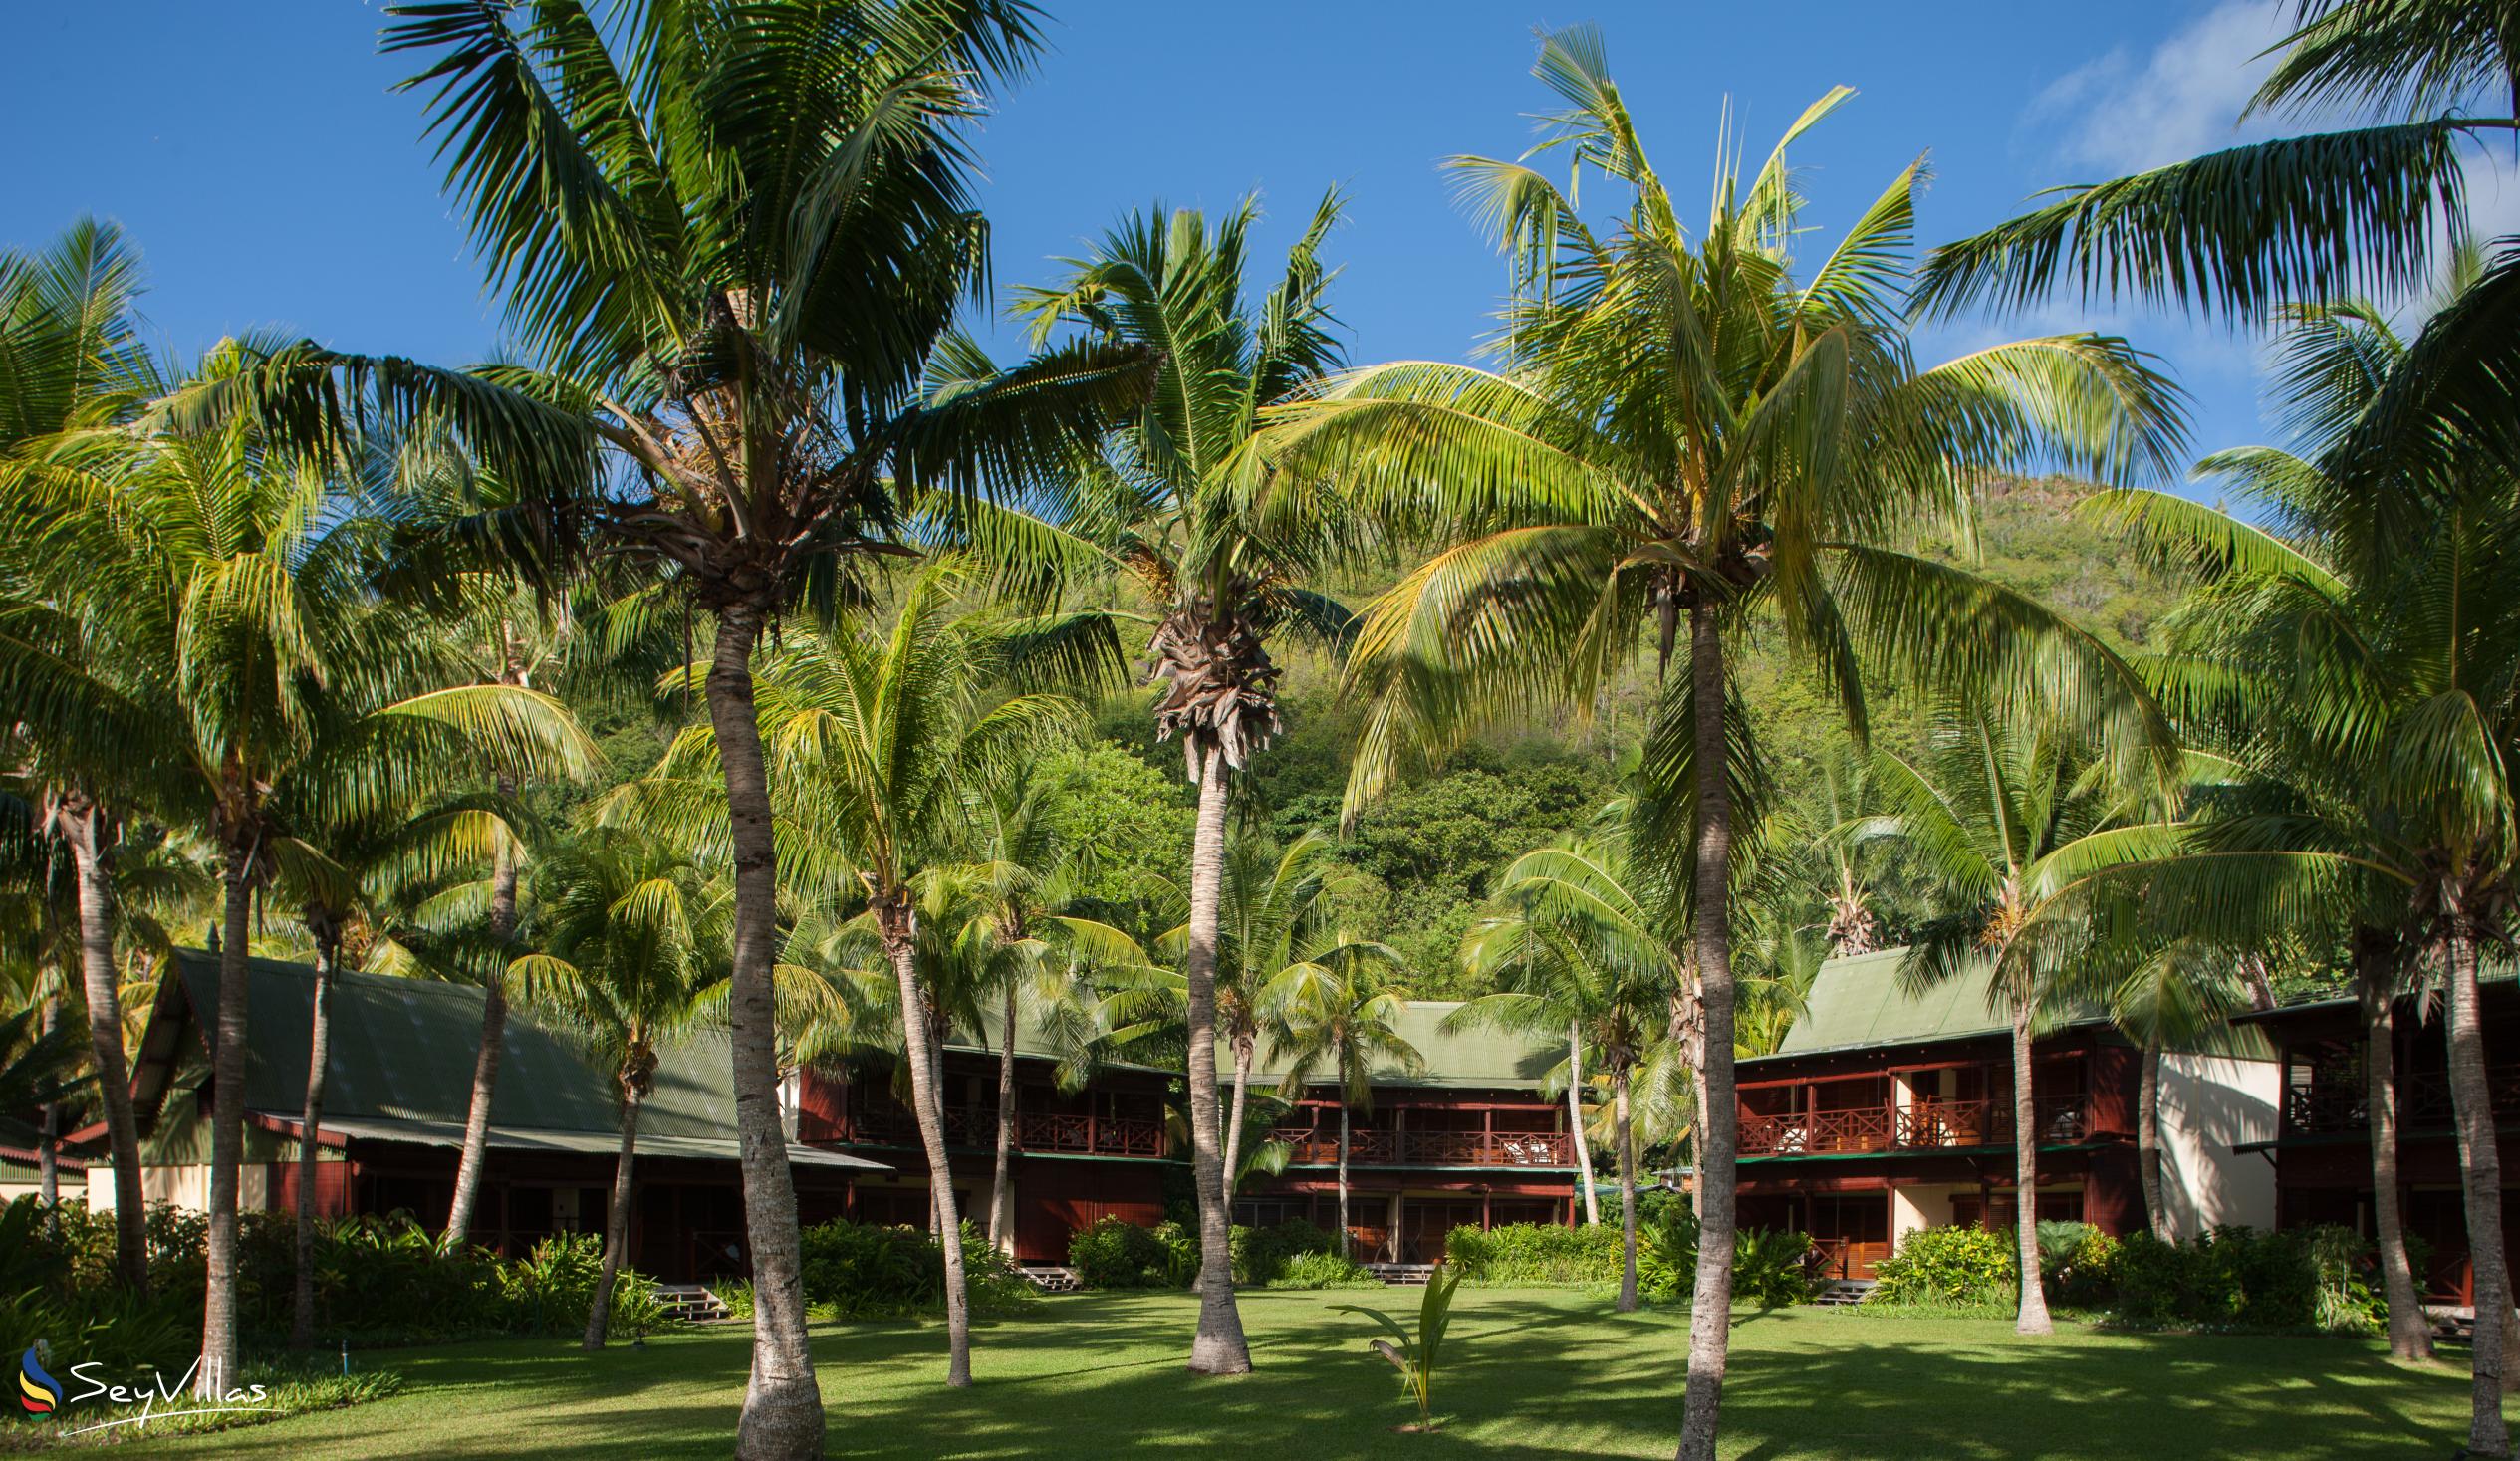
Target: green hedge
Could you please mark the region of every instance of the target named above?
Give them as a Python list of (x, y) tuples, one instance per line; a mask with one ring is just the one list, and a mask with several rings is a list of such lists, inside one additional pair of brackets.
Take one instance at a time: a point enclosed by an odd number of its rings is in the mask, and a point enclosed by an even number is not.
[[(1464, 1226), (1453, 1230), (1446, 1239), (1447, 1259), (1460, 1267), (1465, 1283), (1490, 1287), (1619, 1284), (1623, 1273), (1622, 1229), (1607, 1222), (1598, 1226), (1570, 1227), (1552, 1224), (1509, 1224), (1486, 1229)], [(1640, 1202), (1638, 1247), (1638, 1290), (1645, 1298), (1665, 1302), (1686, 1300), (1694, 1289), (1698, 1236), (1695, 1216), (1683, 1202), (1648, 1208)], [(1803, 1302), (1812, 1292), (1804, 1262), (1812, 1243), (1804, 1234), (1742, 1232), (1735, 1250), (1735, 1301), (1773, 1306)]]
[(1447, 1236), (1444, 1249), (1447, 1261), (1456, 1266), (1466, 1284), (1489, 1287), (1563, 1286), (1620, 1282), (1622, 1264), (1621, 1229), (1611, 1225), (1569, 1227), (1555, 1224), (1509, 1224), (1483, 1229), (1473, 1226), (1456, 1227)]
[(1266, 1287), (1278, 1290), (1312, 1290), (1384, 1287), (1383, 1281), (1362, 1266), (1338, 1254), (1317, 1252), (1297, 1253), (1285, 1262), (1278, 1273), (1267, 1281)]
[(1094, 1288), (1114, 1289), (1186, 1287), (1195, 1280), (1198, 1264), (1197, 1239), (1180, 1224), (1168, 1221), (1148, 1229), (1115, 1217), (1106, 1217), (1071, 1235), (1069, 1264), (1082, 1282)]
[[(801, 1236), (803, 1288), (810, 1310), (834, 1318), (853, 1320), (899, 1318), (942, 1311), (944, 1291), (944, 1252), (941, 1244), (922, 1229), (906, 1226), (881, 1226), (837, 1220), (806, 1229)], [(1003, 1313), (1021, 1308), (1038, 1296), (1010, 1258), (991, 1245), (984, 1234), (967, 1221), (960, 1225), (966, 1293), (974, 1313)]]
[[(2059, 1305), (2105, 1311), (2112, 1321), (2138, 1326), (2270, 1331), (2370, 1333), (2385, 1323), (2385, 1303), (2368, 1282), (2370, 1246), (2350, 1230), (2331, 1226), (2274, 1233), (2230, 1225), (2182, 1242), (2163, 1241), (2141, 1231), (2113, 1241), (2085, 1223), (2040, 1223), (2044, 1288)], [(1920, 1229), (1904, 1236), (1894, 1256), (1880, 1265), (1871, 1303), (2009, 1311), (2017, 1300), (2018, 1268), (2013, 1235), (1962, 1227)]]

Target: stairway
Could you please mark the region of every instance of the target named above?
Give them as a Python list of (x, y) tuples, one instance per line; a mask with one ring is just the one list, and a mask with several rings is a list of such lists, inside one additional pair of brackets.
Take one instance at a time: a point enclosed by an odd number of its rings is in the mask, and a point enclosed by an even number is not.
[(2425, 1306), (2434, 1339), (2473, 1342), (2475, 1314), (2472, 1306)]
[(1809, 1302), (1816, 1307), (1851, 1307), (1862, 1303), (1876, 1286), (1875, 1281), (1837, 1279), (1826, 1282), (1820, 1290)]
[(1024, 1265), (1020, 1271), (1038, 1289), (1046, 1293), (1062, 1293), (1077, 1292), (1084, 1287), (1081, 1279), (1072, 1268), (1048, 1265)]
[(694, 1284), (656, 1284), (651, 1287), (651, 1293), (662, 1305), (664, 1318), (686, 1322), (704, 1322), (726, 1319), (728, 1312), (722, 1301), (704, 1285)]

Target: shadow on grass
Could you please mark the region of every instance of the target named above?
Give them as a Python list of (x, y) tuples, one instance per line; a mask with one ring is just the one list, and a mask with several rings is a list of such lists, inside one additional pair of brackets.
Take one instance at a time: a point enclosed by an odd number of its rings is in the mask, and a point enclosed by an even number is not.
[[(1194, 1381), (1181, 1371), (1195, 1309), (1179, 1295), (1097, 1295), (1057, 1298), (1026, 1319), (988, 1323), (975, 1338), (975, 1389), (943, 1388), (943, 1331), (935, 1325), (824, 1326), (814, 1336), (835, 1458), (1092, 1458), (1150, 1453), (1304, 1461), (1422, 1456), (1547, 1457), (1668, 1456), (1676, 1438), (1688, 1329), (1684, 1310), (1649, 1310), (1622, 1317), (1584, 1296), (1464, 1291), (1437, 1383), (1438, 1432), (1399, 1436), (1392, 1428), (1413, 1417), (1387, 1366), (1365, 1351), (1370, 1326), (1328, 1308), (1358, 1296), (1245, 1294), (1242, 1307), (1258, 1369), (1238, 1379)], [(1766, 1461), (1845, 1457), (2157, 1461), (2199, 1456), (2351, 1461), (2449, 1450), (2463, 1418), (2463, 1381), (2393, 1368), (2364, 1341), (2068, 1333), (2048, 1341), (2017, 1340), (2005, 1322), (1889, 1320), (1778, 1310), (1737, 1326), (1724, 1416), (1727, 1455)], [(662, 1337), (645, 1349), (588, 1357), (561, 1346), (480, 1345), (406, 1356), (414, 1396), (352, 1412), (233, 1433), (197, 1450), (304, 1461), (328, 1455), (618, 1457), (724, 1456), (750, 1357), (746, 1335), (720, 1331)]]

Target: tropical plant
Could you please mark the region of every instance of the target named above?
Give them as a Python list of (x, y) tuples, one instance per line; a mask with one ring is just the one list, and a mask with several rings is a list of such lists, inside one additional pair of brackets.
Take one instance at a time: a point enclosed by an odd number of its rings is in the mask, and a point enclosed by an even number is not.
[(2149, 952), (2107, 992), (2106, 1005), (2113, 1023), (2142, 1050), (2139, 1072), (2137, 1126), (2138, 1164), (2148, 1229), (2156, 1238), (2175, 1239), (2163, 1189), (2159, 1105), (2163, 1055), (2171, 1049), (2191, 1049), (2211, 1039), (2231, 1014), (2249, 1005), (2249, 992), (2232, 959), (2191, 940), (2172, 940)]
[(519, 957), (515, 976), (538, 990), (538, 1002), (583, 1036), (610, 1069), (621, 1099), (620, 1146), (608, 1213), (601, 1277), (593, 1289), (583, 1343), (588, 1350), (604, 1347), (616, 1280), (627, 1255), (639, 1112), (653, 1086), (661, 1051), (696, 1027), (722, 1015), (731, 907), (726, 888), (664, 840), (626, 829), (598, 827), (562, 846), (537, 872), (535, 932), (541, 951)]
[[(759, 665), (754, 712), (735, 732), (764, 744), (794, 889), (826, 903), (861, 897), (894, 984), (904, 1056), (939, 1231), (959, 1231), (944, 1142), (941, 1048), (948, 1011), (920, 969), (915, 890), (922, 872), (963, 862), (973, 793), (1074, 734), (1080, 707), (1059, 688), (1118, 674), (1119, 654), (1111, 623), (1099, 613), (1002, 622), (972, 612), (955, 597), (971, 581), (952, 563), (930, 563), (904, 586), (889, 626), (847, 624), (790, 642)], [(615, 816), (667, 816), (691, 828), (722, 826), (705, 769), (722, 756), (729, 725), (693, 726), (675, 739), (650, 783), (630, 789)], [(969, 1384), (969, 1332), (962, 1256), (957, 1244), (944, 1245), (950, 1386)]]
[(971, 198), (968, 134), (994, 80), (1023, 70), (1039, 45), (1032, 10), (1011, 0), (941, 6), (921, 0), (793, 0), (659, 10), (622, 26), (581, 0), (518, 6), (455, 2), (397, 6), (382, 49), (419, 58), (429, 120), (523, 362), (459, 371), (297, 345), (268, 352), (231, 388), (189, 394), (173, 410), (190, 421), (247, 411), (296, 442), (332, 449), (346, 435), (386, 423), (444, 430), (483, 479), (500, 483), (514, 505), (481, 515), (482, 531), (539, 572), (558, 572), (591, 547), (657, 567), (676, 592), (715, 616), (706, 695), (731, 814), (736, 919), (729, 1034), (759, 1317), (737, 1450), (750, 1458), (812, 1456), (823, 1443), (822, 1406), (806, 1345), (794, 1198), (774, 1094), (779, 1077), (773, 982), (779, 884), (770, 798), (754, 723), (750, 660), (773, 619), (799, 604), (825, 614), (864, 603), (871, 563), (915, 549), (923, 505), (1042, 481), (1144, 393), (1143, 354), (1088, 342), (980, 379), (947, 344), (955, 311), (985, 284), (985, 226)]
[(1382, 1311), (1362, 1306), (1335, 1306), (1336, 1312), (1363, 1314), (1392, 1338), (1370, 1341), (1369, 1347), (1400, 1372), (1402, 1387), (1419, 1409), (1418, 1433), (1430, 1432), (1436, 1427), (1432, 1417), (1432, 1390), (1453, 1301), (1463, 1276), (1449, 1264), (1439, 1264), (1425, 1282), (1414, 1334)]
[(2020, 1286), (2017, 1331), (2028, 1336), (2053, 1332), (2040, 1279), (2036, 1208), (2038, 1151), (2049, 1138), (2034, 1085), (2033, 1039), (2040, 1028), (2088, 996), (2094, 949), (2103, 936), (2062, 910), (2096, 868), (2143, 862), (2172, 851), (2178, 833), (2166, 824), (2142, 820), (2141, 800), (2114, 791), (2094, 747), (2036, 712), (2008, 714), (1964, 699), (1939, 708), (1916, 763), (1883, 752), (1874, 772), (1889, 810), (1842, 830), (1853, 840), (1895, 839), (1950, 909), (1917, 932), (1898, 975), (1913, 990), (1963, 978), (1983, 984), (1989, 1009), (2002, 1012), (2011, 1030), (2011, 1092)]
[[(1637, 1155), (1633, 1088), (1638, 1068), (1647, 1060), (1675, 991), (1684, 984), (1682, 933), (1654, 884), (1637, 879), (1620, 845), (1578, 842), (1526, 852), (1501, 874), (1493, 900), (1500, 911), (1478, 923), (1463, 944), (1463, 963), (1503, 984), (1502, 991), (1465, 1003), (1449, 1021), (1547, 1036), (1567, 1031), (1570, 1052), (1565, 1070), (1573, 1140), (1584, 1143), (1581, 1089), (1584, 1051), (1593, 1051), (1610, 1083), (1614, 1148), (1622, 1196), (1622, 1269), (1618, 1310), (1629, 1313), (1638, 1303)], [(1587, 1150), (1580, 1164), (1590, 1206), (1591, 1160)]]
[[(293, 815), (339, 824), (409, 803), (415, 790), (498, 768), (572, 771), (586, 764), (587, 744), (556, 700), (512, 686), (450, 687), (423, 618), (373, 594), (374, 521), (354, 511), (319, 466), (280, 452), (247, 424), (195, 434), (121, 434), (18, 485), (14, 505), (35, 520), (26, 552), (49, 597), (24, 618), (46, 624), (37, 641), (82, 646), (69, 658), (1, 647), (0, 679), (21, 690), (22, 718), (57, 743), (116, 760), (151, 812), (201, 827), (220, 852), (224, 897), (209, 1195), (208, 1285), (199, 1393), (223, 1394), (235, 1369), (236, 1187), (242, 1136), (248, 953), (254, 897), (280, 870)], [(233, 381), (252, 354), (231, 342), (212, 352), (196, 377), (204, 386)]]
[(1729, 643), (1763, 614), (1863, 726), (1856, 645), (1869, 642), (1893, 669), (2018, 689), (2038, 680), (2076, 685), (2076, 710), (2120, 723), (2112, 745), (2130, 760), (2169, 764), (2167, 728), (2118, 656), (2035, 606), (1955, 568), (1889, 546), (1920, 523), (1949, 523), (1967, 541), (1968, 487), (1982, 472), (2059, 464), (2108, 478), (2167, 467), (2180, 437), (2176, 393), (2124, 342), (2078, 334), (1997, 345), (1929, 369), (1916, 369), (1903, 322), (1917, 165), (1902, 172), (1804, 281), (1789, 252), (1805, 238), (1787, 147), (1851, 94), (1841, 87), (1811, 107), (1746, 182), (1725, 152), (1704, 227), (1685, 230), (1611, 77), (1598, 33), (1581, 27), (1545, 37), (1536, 73), (1565, 102), (1539, 144), (1608, 179), (1627, 203), (1608, 231), (1595, 229), (1561, 188), (1529, 165), (1476, 157), (1452, 163), (1472, 207), (1507, 247), (1516, 282), (1494, 371), (1418, 362), (1370, 368), (1273, 415), (1247, 470), (1259, 516), (1295, 510), (1297, 485), (1332, 481), (1371, 518), (1450, 542), (1376, 605), (1353, 649), (1349, 680), (1366, 705), (1349, 805), (1460, 743), (1486, 721), (1548, 697), (1586, 707), (1643, 637), (1664, 663), (1685, 644), (1688, 670), (1663, 699), (1646, 764), (1679, 809), (1665, 859), (1684, 862), (1703, 1005), (1705, 1132), (1698, 1160), (1706, 1229), (1693, 1322), (1682, 1461), (1711, 1457), (1724, 1364), (1734, 1230), (1733, 784), (1743, 748), (1727, 714)]
[[(140, 288), (139, 257), (114, 225), (82, 219), (48, 249), (32, 254), (0, 253), (0, 488), (77, 451), (84, 436), (126, 424), (163, 383), (140, 340), (134, 302)], [(78, 746), (33, 739), (19, 759), (42, 829), (71, 852), (76, 874), (81, 984), (117, 1195), (118, 1271), (125, 1282), (144, 1292), (148, 1280), (137, 1145), (117, 980), (113, 857), (132, 790), (121, 782), (112, 760), (78, 755)], [(9, 652), (47, 658), (81, 653), (77, 624), (44, 613), (34, 588), (0, 558), (0, 637)], [(35, 726), (13, 727), (12, 739), (35, 735)]]
[(1310, 488), (1298, 493), (1314, 511), (1258, 521), (1228, 472), (1266, 408), (1314, 385), (1339, 365), (1320, 250), (1342, 207), (1336, 192), (1326, 195), (1287, 258), (1282, 279), (1256, 304), (1245, 293), (1257, 206), (1249, 201), (1212, 223), (1194, 210), (1131, 215), (1052, 286), (1024, 291), (1018, 307), (1033, 319), (1037, 345), (1066, 325), (1106, 348), (1150, 352), (1157, 373), (1144, 405), (1096, 455), (1069, 475), (1055, 525), (1035, 524), (1011, 541), (1018, 558), (1033, 563), (1035, 540), (1058, 541), (1077, 570), (1116, 564), (1138, 580), (1163, 614), (1150, 641), (1150, 678), (1165, 687), (1152, 712), (1159, 739), (1179, 736), (1198, 801), (1189, 875), (1186, 959), (1189, 1112), (1202, 1259), (1201, 1308), (1189, 1365), (1194, 1374), (1240, 1374), (1252, 1366), (1232, 1293), (1230, 1239), (1232, 1169), (1225, 1159), (1215, 1052), (1221, 899), (1230, 778), (1283, 728), (1269, 641), (1284, 632), (1335, 645), (1345, 640), (1351, 614), (1308, 583), (1341, 542), (1334, 498)]
[(1280, 1014), (1286, 1071), (1279, 1090), (1283, 1099), (1296, 1100), (1317, 1083), (1329, 1085), (1339, 1115), (1336, 1184), (1340, 1255), (1353, 1258), (1353, 1232), (1349, 1220), (1352, 1109), (1371, 1110), (1376, 1072), (1395, 1068), (1406, 1075), (1423, 1072), (1423, 1057), (1395, 1028), (1404, 1003), (1399, 994), (1377, 983), (1377, 972), (1397, 965), (1396, 955), (1384, 945), (1341, 937), (1330, 951), (1286, 966), (1274, 975), (1261, 995)]

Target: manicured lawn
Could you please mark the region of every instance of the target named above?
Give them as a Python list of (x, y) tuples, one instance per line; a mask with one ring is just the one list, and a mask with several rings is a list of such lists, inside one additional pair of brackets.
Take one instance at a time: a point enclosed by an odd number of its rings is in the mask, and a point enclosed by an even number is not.
[[(1181, 1295), (1067, 1296), (978, 1331), (973, 1390), (944, 1389), (941, 1328), (913, 1325), (817, 1327), (833, 1457), (1091, 1457), (1150, 1453), (1305, 1461), (1351, 1457), (1668, 1457), (1675, 1442), (1687, 1316), (1677, 1311), (1615, 1317), (1604, 1299), (1569, 1292), (1461, 1291), (1437, 1395), (1446, 1426), (1431, 1437), (1393, 1434), (1410, 1415), (1389, 1367), (1364, 1353), (1365, 1323), (1329, 1307), (1361, 1299), (1403, 1312), (1417, 1294), (1247, 1294), (1243, 1300), (1259, 1371), (1241, 1380), (1192, 1382), (1179, 1371), (1195, 1312)], [(2396, 1369), (2373, 1342), (2328, 1339), (2116, 1335), (2075, 1328), (2046, 1342), (2017, 1341), (2004, 1321), (1882, 1319), (1807, 1309), (1739, 1317), (1725, 1410), (1728, 1455), (1750, 1458), (2283, 1458), (2287, 1461), (2448, 1455), (2463, 1437), (2466, 1384), (2456, 1373)], [(369, 1356), (407, 1375), (408, 1393), (357, 1409), (119, 1450), (295, 1461), (376, 1456), (588, 1458), (722, 1457), (727, 1453), (749, 1353), (745, 1329), (726, 1325), (589, 1358), (560, 1343), (501, 1341)]]

